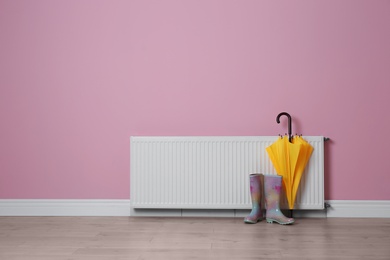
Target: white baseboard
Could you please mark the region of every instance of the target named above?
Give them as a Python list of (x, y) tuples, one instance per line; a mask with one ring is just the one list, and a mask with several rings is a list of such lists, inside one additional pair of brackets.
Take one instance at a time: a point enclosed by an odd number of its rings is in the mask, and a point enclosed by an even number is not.
[(357, 218), (390, 218), (390, 200), (330, 200), (326, 202), (331, 206), (327, 210), (327, 217), (334, 217)]
[[(234, 217), (239, 218), (243, 218), (247, 216), (251, 211), (250, 209), (245, 210), (245, 209), (190, 209), (131, 209), (131, 216), (154, 217), (228, 217), (232, 218)], [(296, 218), (326, 218), (326, 214), (325, 210), (294, 210), (293, 215)], [(288, 212), (285, 213), (288, 214)]]
[(130, 216), (130, 200), (82, 200), (77, 199), (73, 200), (43, 199), (28, 199), (24, 200), (14, 199), (2, 199), (0, 202), (0, 216)]
[[(186, 217), (245, 217), (251, 210), (228, 210), (206, 209), (202, 210), (190, 209), (135, 209), (131, 208), (130, 200), (61, 200), (39, 199), (28, 199), (24, 200), (16, 199), (0, 199), (0, 216), (143, 216)], [(294, 217), (307, 217), (311, 218), (316, 217), (376, 218), (390, 218), (390, 200), (330, 200), (326, 202), (331, 206), (326, 210), (304, 210), (294, 211)]]

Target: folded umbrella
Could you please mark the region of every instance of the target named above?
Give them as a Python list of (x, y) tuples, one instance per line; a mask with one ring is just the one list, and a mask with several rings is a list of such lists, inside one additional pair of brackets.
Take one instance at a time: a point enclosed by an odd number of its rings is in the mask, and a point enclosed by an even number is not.
[(291, 197), (293, 202), (292, 205), (294, 205), (296, 198), (297, 193), (302, 175), (314, 149), (306, 140), (300, 136), (295, 136), (292, 141), (295, 144), (300, 144), (300, 150), (298, 159), (293, 176), (292, 191)]
[(313, 150), (313, 147), (309, 144), (301, 137), (296, 136), (290, 140), (293, 142), (289, 142), (289, 138), (285, 136), (280, 138), (271, 145), (265, 149), (266, 150), (277, 173), (279, 175), (283, 177), (283, 182), (287, 199), (289, 205), (289, 209), (293, 209), (301, 177), (310, 157)]

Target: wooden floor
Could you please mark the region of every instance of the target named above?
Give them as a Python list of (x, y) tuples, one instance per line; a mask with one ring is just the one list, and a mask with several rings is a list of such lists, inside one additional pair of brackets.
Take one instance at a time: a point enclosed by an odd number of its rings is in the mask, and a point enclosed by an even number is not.
[(242, 218), (154, 218), (132, 217), (0, 217), (0, 260), (41, 259), (82, 260), (119, 259), (227, 259), (311, 259), (390, 259), (390, 219), (297, 219), (295, 225), (283, 226), (276, 224), (269, 224), (264, 221), (254, 225), (244, 224)]

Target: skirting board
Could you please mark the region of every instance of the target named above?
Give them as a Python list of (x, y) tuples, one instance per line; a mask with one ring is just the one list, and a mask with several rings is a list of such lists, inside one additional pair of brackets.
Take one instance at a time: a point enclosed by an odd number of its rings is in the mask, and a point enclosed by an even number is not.
[[(130, 200), (69, 200), (33, 199), (27, 199), (23, 200), (17, 199), (0, 199), (0, 216), (137, 216), (192, 217), (245, 217), (251, 210), (215, 210), (211, 209), (203, 210), (179, 209), (158, 209), (154, 210), (150, 209), (135, 209), (131, 208)], [(294, 211), (294, 217), (337, 217), (360, 218), (390, 218), (390, 200), (330, 200), (326, 202), (331, 206), (326, 211), (318, 210), (306, 210)]]
[[(132, 209), (131, 216), (156, 217), (222, 217), (239, 218), (243, 218), (247, 216), (252, 210), (236, 209), (237, 210), (229, 209)], [(326, 218), (326, 214), (325, 210), (297, 210), (293, 213), (295, 218)], [(286, 211), (286, 216), (288, 213)]]
[(17, 199), (4, 199), (0, 201), (0, 216), (130, 216), (130, 200), (87, 200), (77, 199), (71, 200), (49, 199), (27, 199), (23, 200)]
[(364, 218), (390, 218), (390, 200), (330, 200), (326, 202), (331, 206), (327, 210), (327, 217)]

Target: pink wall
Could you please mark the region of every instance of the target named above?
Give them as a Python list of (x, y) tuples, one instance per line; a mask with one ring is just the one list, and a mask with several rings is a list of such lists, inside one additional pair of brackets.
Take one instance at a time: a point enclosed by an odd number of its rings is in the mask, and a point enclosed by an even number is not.
[(388, 148), (390, 144), (390, 47), (390, 1), (365, 1), (179, 1), (56, 1), (0, 0), (0, 198), (107, 199), (129, 199), (129, 136), (134, 135), (275, 135), (285, 132), (286, 124), (276, 125), (275, 118), (280, 111), (288, 111), (293, 117), (293, 131), (307, 135), (325, 135), (333, 140), (326, 145), (326, 199), (390, 200), (390, 164)]

